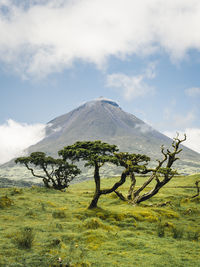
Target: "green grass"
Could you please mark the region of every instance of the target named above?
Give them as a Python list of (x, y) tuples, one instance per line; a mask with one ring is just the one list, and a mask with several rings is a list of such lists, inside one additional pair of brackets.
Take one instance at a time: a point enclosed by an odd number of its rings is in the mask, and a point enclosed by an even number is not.
[[(63, 266), (105, 266), (141, 266), (157, 266), (196, 267), (200, 266), (200, 198), (190, 199), (189, 197), (195, 194), (195, 188), (180, 188), (180, 186), (192, 187), (199, 175), (176, 177), (153, 198), (137, 206), (133, 206), (120, 200), (113, 194), (101, 197), (99, 201), (99, 208), (92, 210), (87, 209), (93, 195), (94, 185), (93, 181), (89, 181), (71, 185), (66, 192), (62, 192), (36, 187), (19, 189), (15, 188), (0, 188), (0, 197), (8, 196), (2, 199), (9, 205), (4, 204), (0, 208), (0, 266), (42, 266), (60, 266), (58, 258), (62, 259)], [(109, 188), (117, 178), (102, 179), (102, 185)], [(126, 193), (130, 184), (126, 183), (119, 191)], [(170, 201), (168, 205), (161, 208), (158, 204)], [(145, 178), (138, 178), (139, 184), (143, 183)]]

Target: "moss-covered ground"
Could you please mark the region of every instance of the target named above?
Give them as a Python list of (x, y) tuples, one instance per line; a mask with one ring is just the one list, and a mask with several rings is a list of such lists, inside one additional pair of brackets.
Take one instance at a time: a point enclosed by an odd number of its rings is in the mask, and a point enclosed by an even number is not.
[[(99, 201), (99, 208), (92, 210), (87, 209), (93, 195), (94, 185), (93, 180), (71, 185), (65, 192), (61, 192), (38, 187), (24, 188), (0, 188), (0, 266), (24, 266), (28, 267), (35, 266), (39, 267), (52, 266), (106, 266), (154, 266), (199, 267), (200, 261), (200, 198), (189, 199), (196, 193), (195, 188), (191, 188), (200, 175), (192, 175), (194, 176), (176, 177), (167, 185), (152, 199), (142, 203), (138, 206), (133, 206), (118, 199), (115, 194), (102, 196)], [(102, 185), (109, 188), (117, 178), (102, 179)], [(129, 187), (128, 181), (119, 191), (126, 193)], [(141, 177), (137, 179), (141, 183), (146, 179)], [(161, 203), (167, 203), (163, 207)]]

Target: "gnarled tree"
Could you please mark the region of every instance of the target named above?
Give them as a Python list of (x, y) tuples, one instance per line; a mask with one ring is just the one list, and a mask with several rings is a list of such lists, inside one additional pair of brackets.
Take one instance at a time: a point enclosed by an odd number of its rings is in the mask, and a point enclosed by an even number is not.
[[(77, 168), (77, 166), (69, 163), (65, 160), (59, 159), (55, 159), (52, 157), (48, 156), (43, 152), (33, 152), (27, 157), (20, 157), (15, 160), (15, 163), (19, 163), (25, 165), (28, 170), (31, 171), (32, 175), (43, 180), (45, 187), (49, 188), (53, 188), (59, 190), (63, 189), (68, 187), (70, 182), (79, 174), (80, 174), (80, 169)], [(42, 174), (38, 172), (36, 175), (36, 170), (33, 169), (33, 166), (41, 170), (42, 170)]]
[[(148, 161), (149, 163), (150, 159), (148, 156), (141, 154), (132, 154), (125, 152), (122, 152), (118, 153), (114, 153), (117, 160), (116, 164), (125, 168), (124, 172), (128, 175), (126, 176), (130, 176), (131, 184), (129, 188), (128, 194), (127, 197), (128, 200), (131, 200), (133, 195), (134, 189), (136, 184), (136, 180), (135, 173), (140, 174), (145, 174), (151, 171), (150, 169), (147, 169)], [(126, 200), (126, 198), (120, 193), (116, 191), (115, 192), (122, 200)]]
[(73, 145), (65, 147), (63, 150), (59, 151), (59, 155), (61, 155), (64, 159), (69, 158), (73, 161), (77, 161), (81, 160), (86, 161), (85, 166), (94, 167), (95, 192), (92, 200), (88, 208), (91, 209), (96, 208), (99, 199), (101, 195), (106, 194), (113, 192), (126, 181), (126, 176), (130, 173), (126, 169), (122, 174), (120, 180), (114, 184), (111, 188), (107, 189), (101, 189), (100, 172), (99, 174), (100, 169), (105, 163), (110, 162), (118, 165), (118, 160), (113, 153), (118, 151), (117, 146), (108, 144), (104, 142), (98, 141), (84, 141), (82, 142), (77, 142)]
[[(146, 173), (151, 172), (151, 174), (149, 178), (143, 183), (143, 185), (136, 189), (134, 189), (135, 183), (135, 178), (134, 181), (133, 186), (131, 187), (129, 191), (128, 198), (133, 204), (138, 204), (148, 199), (149, 199), (158, 193), (160, 189), (170, 181), (174, 176), (177, 172), (176, 170), (172, 169), (172, 164), (179, 159), (177, 156), (182, 150), (180, 147), (181, 143), (186, 140), (186, 136), (185, 134), (183, 139), (179, 139), (179, 135), (177, 133), (177, 137), (174, 138), (172, 144), (172, 150), (170, 151), (169, 149), (165, 150), (163, 145), (161, 148), (161, 152), (163, 156), (163, 160), (157, 160), (158, 164), (156, 168), (147, 168), (147, 164), (143, 169), (140, 173)], [(147, 192), (143, 193), (146, 189), (154, 180), (155, 184), (152, 189)], [(123, 198), (121, 194), (119, 193), (117, 194), (121, 196), (121, 198)], [(135, 170), (133, 167), (132, 171), (135, 172)]]

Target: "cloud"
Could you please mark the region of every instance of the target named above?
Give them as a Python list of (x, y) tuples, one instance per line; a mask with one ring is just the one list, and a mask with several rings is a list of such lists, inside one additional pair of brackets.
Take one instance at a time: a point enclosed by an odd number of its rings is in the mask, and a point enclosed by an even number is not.
[(200, 96), (200, 88), (196, 87), (191, 87), (193, 88), (189, 88), (185, 90), (186, 95), (193, 97), (198, 96)]
[(177, 112), (175, 109), (176, 101), (172, 101), (170, 105), (163, 110), (163, 119), (164, 117), (163, 123), (160, 124), (162, 127), (166, 125), (166, 122), (172, 128), (176, 127), (178, 129), (184, 129), (187, 127), (192, 127), (193, 124), (196, 118), (196, 114), (195, 110), (191, 110), (186, 113), (182, 114), (178, 113)]
[(151, 63), (148, 67), (143, 74), (133, 76), (129, 76), (122, 73), (116, 73), (108, 75), (107, 76), (106, 86), (109, 87), (117, 88), (122, 89), (122, 91), (123, 95), (126, 100), (130, 100), (134, 98), (146, 96), (154, 91), (154, 88), (148, 85), (145, 81), (147, 79), (153, 79), (155, 76), (155, 64)]
[(99, 67), (103, 66), (110, 56), (118, 57), (122, 59), (126, 59), (132, 54), (143, 55), (147, 55), (161, 51), (165, 51), (173, 60), (179, 60), (183, 58), (189, 50), (194, 49), (200, 50), (200, 35), (198, 35), (200, 22), (200, 2), (197, 0), (171, 0), (167, 1), (163, 0), (92, 0), (33, 0), (27, 1), (23, 0), (19, 1), (3, 0), (0, 4), (0, 60), (22, 76), (26, 78), (30, 76), (39, 77), (45, 76), (53, 72), (57, 72), (61, 71), (65, 68), (71, 67), (76, 60), (80, 60), (95, 64)]
[(137, 124), (136, 123), (135, 128), (138, 129), (143, 133), (146, 133), (154, 131), (153, 130), (153, 129), (150, 125), (146, 124)]
[[(184, 141), (184, 145), (197, 152), (200, 153), (200, 128), (187, 128), (183, 131), (178, 131), (181, 136), (183, 136), (185, 132), (187, 137), (187, 138), (185, 142)], [(165, 131), (164, 134), (171, 138), (175, 137), (176, 135), (177, 134), (173, 131)]]
[(193, 111), (190, 111), (186, 114), (174, 114), (172, 117), (173, 124), (178, 128), (183, 128), (187, 126), (192, 123), (195, 119), (195, 115)]
[(0, 164), (2, 164), (12, 159), (13, 158), (23, 155), (23, 150), (32, 145), (38, 142), (45, 137), (45, 125), (41, 124), (34, 124), (30, 125), (16, 122), (10, 119), (4, 124), (0, 125)]

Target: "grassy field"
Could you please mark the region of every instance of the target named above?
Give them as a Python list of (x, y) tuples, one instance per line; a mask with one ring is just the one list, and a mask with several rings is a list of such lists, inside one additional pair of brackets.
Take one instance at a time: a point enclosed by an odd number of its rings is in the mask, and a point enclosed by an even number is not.
[[(94, 188), (93, 180), (72, 185), (64, 192), (35, 187), (27, 188), (0, 188), (0, 266), (24, 266), (28, 267), (35, 266), (39, 267), (52, 266), (121, 266), (154, 266), (199, 267), (200, 261), (200, 198), (189, 199), (196, 193), (195, 188), (185, 188), (194, 186), (194, 183), (200, 175), (192, 175), (194, 176), (176, 177), (153, 198), (137, 206), (133, 206), (118, 199), (115, 194), (100, 197), (98, 209), (92, 210), (87, 209), (92, 197)], [(108, 187), (113, 184), (116, 178), (102, 179), (102, 184)], [(128, 181), (119, 191), (126, 193), (128, 189)], [(145, 178), (138, 178), (139, 184), (143, 182)], [(160, 206), (165, 202), (170, 202), (165, 206)], [(57, 261), (61, 257), (62, 265)]]

